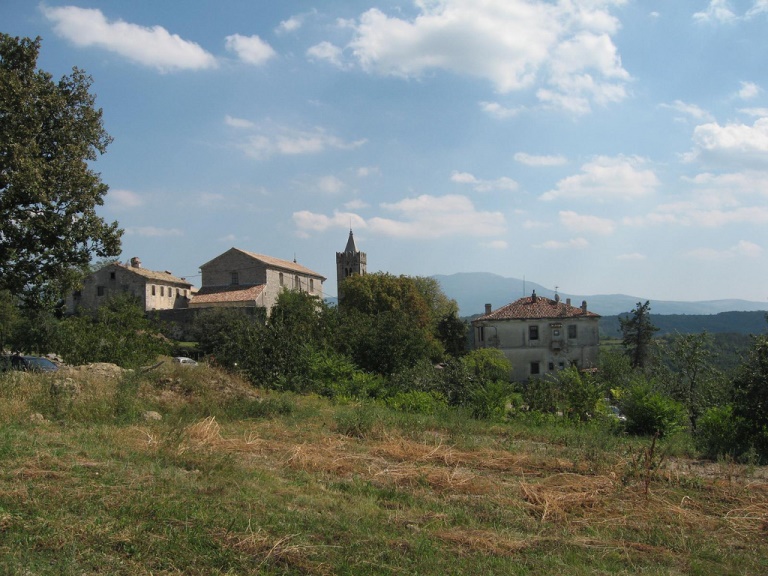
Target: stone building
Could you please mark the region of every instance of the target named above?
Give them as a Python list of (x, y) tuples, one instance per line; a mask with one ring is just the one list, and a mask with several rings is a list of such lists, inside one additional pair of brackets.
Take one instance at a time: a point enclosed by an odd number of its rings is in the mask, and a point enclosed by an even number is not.
[(296, 290), (322, 298), (325, 277), (297, 263), (250, 252), (236, 248), (231, 249), (199, 267), (202, 274), (201, 286), (189, 303), (191, 309), (215, 307), (264, 307), (268, 313), (274, 305), (280, 292), (284, 290)]
[(68, 296), (66, 302), (67, 313), (72, 314), (79, 309), (94, 310), (114, 296), (124, 294), (132, 294), (138, 298), (145, 311), (176, 309), (186, 308), (192, 293), (192, 285), (183, 278), (178, 278), (167, 271), (161, 272), (149, 270), (142, 267), (139, 258), (133, 257), (128, 265), (117, 263), (108, 265), (92, 273), (85, 278), (81, 289), (75, 291)]
[(336, 252), (337, 280), (337, 297), (341, 301), (341, 284), (346, 277), (353, 275), (365, 275), (367, 272), (367, 255), (357, 249), (352, 230), (350, 229), (348, 240), (344, 252)]
[(579, 306), (572, 306), (569, 298), (563, 303), (557, 295), (552, 299), (537, 296), (534, 290), (532, 296), (523, 298), (493, 311), (490, 304), (486, 304), (485, 314), (472, 321), (476, 348), (492, 347), (501, 350), (512, 364), (511, 380), (516, 381), (525, 381), (571, 366), (585, 369), (597, 366), (599, 341), (599, 315), (588, 311), (586, 300)]

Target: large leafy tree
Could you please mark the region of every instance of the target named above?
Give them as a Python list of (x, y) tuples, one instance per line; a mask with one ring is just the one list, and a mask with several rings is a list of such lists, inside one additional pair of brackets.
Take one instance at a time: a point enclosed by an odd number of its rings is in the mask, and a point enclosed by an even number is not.
[(620, 323), (623, 336), (623, 345), (633, 368), (645, 368), (651, 358), (651, 350), (653, 335), (659, 329), (652, 324), (650, 317), (650, 304), (647, 300), (645, 303), (638, 302), (636, 306), (627, 317), (620, 317)]
[(41, 41), (0, 34), (0, 287), (20, 297), (26, 304), (37, 307), (53, 302), (78, 283), (78, 270), (84, 269), (93, 257), (111, 257), (119, 254), (121, 231), (116, 223), (109, 224), (96, 214), (95, 208), (101, 205), (108, 188), (88, 164), (105, 152), (111, 139), (102, 126), (102, 111), (94, 106), (95, 98), (90, 92), (91, 78), (77, 68), (56, 83), (50, 74), (36, 68)]

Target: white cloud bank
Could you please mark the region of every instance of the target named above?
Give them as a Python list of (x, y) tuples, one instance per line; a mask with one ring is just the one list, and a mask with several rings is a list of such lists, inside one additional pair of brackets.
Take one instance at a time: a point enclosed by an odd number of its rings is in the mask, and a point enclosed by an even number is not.
[(110, 51), (138, 64), (155, 68), (163, 72), (178, 70), (191, 70), (213, 68), (218, 65), (215, 57), (193, 42), (185, 40), (160, 26), (146, 27), (118, 20), (110, 22), (99, 9), (85, 9), (73, 6), (53, 7), (41, 7), (44, 16), (53, 23), (55, 33), (80, 47), (96, 46)]
[(652, 170), (644, 168), (645, 160), (638, 157), (627, 157), (623, 156), (613, 157), (600, 156), (591, 162), (584, 164), (581, 168), (581, 173), (558, 181), (556, 188), (545, 193), (540, 198), (547, 201), (563, 198), (576, 199), (586, 199), (601, 202), (618, 200), (630, 201), (651, 195), (659, 185), (659, 181), (655, 174)]
[(501, 235), (506, 232), (505, 217), (499, 212), (478, 211), (468, 197), (459, 195), (433, 196), (427, 194), (412, 198), (407, 198), (395, 203), (384, 203), (379, 206), (387, 212), (393, 213), (397, 217), (388, 217), (376, 216), (366, 220), (356, 214), (345, 212), (335, 212), (331, 217), (307, 211), (294, 212), (293, 218), (299, 236), (306, 237), (312, 232), (321, 232), (331, 228), (346, 228), (352, 223), (354, 228), (365, 229), (372, 233), (387, 237), (409, 239), (432, 239), (450, 237), (489, 237)]
[(751, 126), (743, 123), (730, 123), (723, 126), (716, 122), (699, 125), (694, 130), (692, 138), (694, 147), (693, 151), (686, 156), (686, 160), (700, 160), (706, 163), (732, 165), (747, 168), (768, 169), (768, 117), (760, 117)]
[[(624, 100), (630, 75), (624, 68), (612, 38), (619, 30), (619, 20), (609, 12), (611, 7), (623, 4), (625, 0), (603, 0), (546, 2), (542, 0), (423, 0), (415, 3), (419, 13), (411, 19), (390, 16), (376, 8), (366, 11), (355, 20), (345, 20), (342, 26), (352, 29), (354, 36), (346, 47), (357, 65), (369, 73), (406, 78), (417, 78), (436, 70), (488, 80), (500, 94), (538, 87), (537, 96), (541, 102), (577, 113), (587, 113), (593, 103), (603, 104)], [(480, 103), (487, 113), (506, 118), (516, 112), (494, 103)], [(325, 42), (324, 48), (313, 50), (313, 56), (337, 62), (341, 49), (332, 50)]]
[(226, 48), (237, 55), (240, 60), (248, 64), (257, 65), (262, 65), (277, 55), (275, 50), (258, 36), (244, 36), (237, 34), (226, 36), (225, 44)]

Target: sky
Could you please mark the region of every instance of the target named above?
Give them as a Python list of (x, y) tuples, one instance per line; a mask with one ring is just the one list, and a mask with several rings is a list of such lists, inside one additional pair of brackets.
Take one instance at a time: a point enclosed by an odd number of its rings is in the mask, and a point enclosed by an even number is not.
[(147, 269), (170, 271), (200, 286), (200, 266), (232, 247), (298, 262), (327, 277), (325, 294), (336, 296), (335, 252), (345, 249), (350, 227), (371, 271), (423, 276), (483, 271), (527, 280), (567, 294), (626, 294), (654, 300), (768, 299), (768, 0), (324, 0), (320, 3), (300, 0), (68, 0), (0, 0), (0, 32), (43, 39), (38, 66), (59, 78), (76, 66), (89, 74), (106, 130), (115, 140), (93, 166), (110, 189), (98, 214), (124, 228), (122, 261), (138, 256)]

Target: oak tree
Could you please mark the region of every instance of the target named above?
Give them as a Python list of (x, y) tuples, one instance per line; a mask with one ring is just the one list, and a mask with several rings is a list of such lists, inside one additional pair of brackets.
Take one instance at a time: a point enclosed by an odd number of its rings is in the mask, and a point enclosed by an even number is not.
[(92, 79), (76, 67), (56, 83), (50, 74), (36, 68), (41, 39), (18, 38), (0, 33), (0, 289), (8, 290), (30, 306), (40, 307), (56, 300), (76, 285), (80, 273), (94, 257), (119, 256), (121, 232), (116, 222), (109, 224), (96, 214), (96, 207), (101, 206), (108, 188), (90, 165), (112, 140), (103, 127), (101, 109), (95, 108), (95, 98), (90, 92)]

